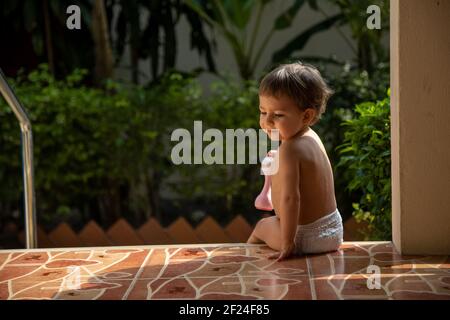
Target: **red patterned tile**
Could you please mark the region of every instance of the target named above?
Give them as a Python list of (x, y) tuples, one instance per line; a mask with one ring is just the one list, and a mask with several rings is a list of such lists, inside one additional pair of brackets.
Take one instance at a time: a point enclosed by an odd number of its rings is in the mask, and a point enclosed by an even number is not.
[(131, 253), (135, 253), (140, 252), (143, 250), (135, 249), (112, 249), (108, 250), (105, 250), (105, 253), (108, 254), (116, 254)]
[(368, 283), (368, 279), (362, 275), (351, 275), (345, 279), (341, 285), (340, 290), (340, 295), (345, 299), (388, 299), (388, 294), (382, 286), (379, 288), (371, 288)]
[(0, 269), (1, 267), (5, 261), (9, 258), (10, 254), (11, 253), (1, 253), (0, 251)]
[[(450, 295), (450, 259), (446, 256), (400, 256), (389, 242), (360, 242), (356, 243), (345, 242), (338, 251), (325, 254), (296, 257), (280, 262), (268, 258), (274, 251), (265, 245), (249, 245), (243, 244), (200, 247), (178, 245), (168, 248), (162, 246), (94, 248), (13, 252), (7, 251), (0, 252), (0, 299), (195, 299), (447, 299)], [(368, 280), (375, 276), (380, 280), (381, 288), (372, 290)], [(378, 266), (380, 273), (377, 277), (368, 266)]]
[(159, 276), (166, 265), (166, 261), (167, 255), (164, 249), (156, 249), (150, 253), (148, 253), (149, 255), (143, 263), (141, 272), (138, 278), (139, 279), (155, 278)]
[(129, 280), (115, 280), (113, 281), (108, 281), (110, 286), (107, 290), (104, 290), (104, 292), (100, 297), (99, 295), (98, 300), (119, 300), (123, 298), (131, 288), (133, 285), (133, 281)]
[(82, 260), (63, 260), (57, 259), (59, 260), (54, 260), (45, 264), (45, 267), (50, 269), (71, 267), (82, 266), (98, 264), (100, 263), (98, 261)]
[(7, 281), (2, 283), (0, 283), (0, 300), (5, 300), (9, 298), (8, 285)]
[(270, 278), (259, 278), (256, 282), (258, 285), (263, 286), (269, 286), (269, 287), (273, 286), (277, 286), (291, 284), (296, 283), (296, 281), (292, 279), (271, 278)]
[(258, 259), (257, 257), (240, 256), (236, 255), (224, 255), (222, 256), (215, 256), (208, 260), (212, 263), (217, 264), (236, 263), (259, 260)]
[(311, 282), (308, 276), (300, 276), (296, 278), (297, 282), (292, 284), (288, 284), (287, 293), (281, 299), (288, 300), (311, 300), (315, 298), (314, 288), (311, 288)]
[(224, 256), (228, 255), (235, 256), (239, 256), (243, 255), (243, 256), (247, 255), (246, 248), (242, 246), (226, 246), (222, 247), (217, 247), (215, 250), (211, 250), (210, 253), (211, 257), (220, 256)]
[(419, 292), (401, 291), (397, 291), (392, 294), (392, 298), (398, 300), (450, 300), (450, 294), (439, 294), (427, 292)]
[[(96, 273), (101, 275), (106, 273), (119, 272), (131, 273), (133, 275), (138, 273), (145, 260), (149, 254), (149, 250), (137, 250), (135, 251), (131, 251), (111, 254), (105, 253), (103, 262), (103, 266), (100, 267), (96, 265), (90, 268), (91, 271), (95, 271)], [(99, 256), (103, 256), (100, 253)], [(97, 260), (97, 258), (94, 259)]]
[(0, 283), (6, 281), (13, 279), (18, 278), (30, 273), (39, 268), (39, 266), (19, 266), (21, 267), (15, 266), (6, 266), (0, 270)]
[(176, 252), (172, 257), (172, 259), (205, 259), (207, 256), (207, 252), (201, 248), (182, 248)]
[(31, 252), (20, 256), (8, 262), (8, 266), (10, 264), (33, 264), (46, 263), (49, 258), (48, 254), (45, 252)]
[(258, 299), (254, 296), (250, 296), (238, 294), (215, 293), (208, 293), (210, 294), (205, 294), (200, 296), (199, 299), (206, 300), (255, 300)]
[(450, 285), (450, 276), (448, 276), (440, 278), (440, 281), (444, 284), (446, 284)]
[(337, 251), (329, 253), (329, 255), (334, 256), (339, 256), (343, 257), (352, 256), (364, 257), (369, 256), (367, 249), (365, 251), (365, 248), (358, 245), (354, 245), (350, 243), (343, 243)]
[(217, 264), (205, 263), (205, 264), (201, 266), (198, 270), (193, 272), (189, 274), (189, 277), (194, 278), (203, 277), (207, 276), (208, 277), (220, 277), (230, 275), (237, 272), (241, 269), (241, 265), (236, 263), (232, 264), (228, 263), (229, 264), (222, 264), (224, 265)]
[(192, 299), (196, 298), (196, 291), (188, 281), (184, 279), (175, 279), (167, 281), (156, 289), (152, 294), (151, 299)]
[(165, 269), (161, 276), (163, 278), (171, 278), (175, 277), (196, 271), (200, 270), (200, 268), (207, 262), (203, 261), (197, 261), (193, 260), (195, 261), (186, 261), (178, 262), (178, 261), (168, 265)]
[(432, 288), (424, 278), (413, 274), (406, 274), (398, 276), (392, 278), (385, 284), (387, 288), (390, 292), (401, 290), (413, 291), (426, 292), (432, 292), (433, 290)]
[(312, 282), (313, 287), (313, 291), (317, 300), (336, 300), (340, 299), (339, 291), (335, 288), (335, 287), (329, 280), (327, 276), (321, 276), (313, 279)]

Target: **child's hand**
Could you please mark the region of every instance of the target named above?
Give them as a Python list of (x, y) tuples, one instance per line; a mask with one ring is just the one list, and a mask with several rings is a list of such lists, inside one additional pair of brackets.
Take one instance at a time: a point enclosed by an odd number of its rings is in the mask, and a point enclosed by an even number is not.
[(294, 253), (295, 245), (296, 244), (292, 243), (287, 246), (283, 247), (280, 252), (269, 256), (269, 259), (277, 259), (277, 262), (290, 258), (293, 254)]

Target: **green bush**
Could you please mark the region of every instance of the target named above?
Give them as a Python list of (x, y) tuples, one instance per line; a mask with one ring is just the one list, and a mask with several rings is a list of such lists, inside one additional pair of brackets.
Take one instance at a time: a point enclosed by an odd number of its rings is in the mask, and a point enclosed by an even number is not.
[[(189, 199), (190, 204), (185, 203), (188, 207), (197, 204), (202, 212), (211, 215), (220, 222), (227, 223), (236, 214), (241, 214), (251, 221), (257, 221), (260, 217), (254, 206), (254, 199), (261, 189), (264, 181), (263, 177), (259, 174), (259, 166), (252, 164), (239, 165), (235, 164), (219, 164), (209, 165), (204, 164), (200, 165), (182, 165), (173, 169), (180, 176), (176, 182), (170, 182), (170, 187), (185, 199)], [(258, 88), (256, 82), (250, 81), (243, 84), (229, 77), (225, 77), (222, 81), (212, 82), (210, 94), (202, 99), (202, 106), (196, 109), (196, 113), (189, 117), (190, 122), (186, 128), (192, 132), (193, 120), (201, 120), (203, 125), (203, 132), (210, 128), (217, 128), (225, 135), (225, 129), (250, 128), (259, 129)], [(203, 215), (199, 214), (191, 219), (193, 223), (199, 221)], [(246, 143), (246, 152), (248, 152), (249, 145)], [(210, 142), (204, 142), (204, 147)]]
[(390, 128), (390, 100), (388, 91), (388, 98), (375, 102), (367, 102), (357, 105), (355, 109), (357, 115), (354, 119), (348, 120), (342, 124), (346, 127), (344, 143), (338, 149), (342, 157), (337, 167), (344, 172), (349, 183), (348, 190), (353, 191), (358, 190), (362, 192), (362, 196), (358, 203), (353, 204), (354, 210), (353, 214), (358, 221), (366, 221), (370, 227), (365, 235), (368, 240), (391, 240), (391, 173)]
[[(164, 225), (181, 215), (195, 223), (201, 217), (197, 214), (199, 209), (221, 221), (228, 221), (237, 213), (244, 213), (250, 217), (256, 217), (252, 202), (263, 182), (257, 165), (189, 165), (175, 166), (170, 160), (171, 148), (175, 143), (170, 142), (171, 132), (178, 127), (192, 130), (194, 120), (202, 120), (204, 128), (245, 128), (258, 126), (257, 89), (255, 83), (250, 82), (244, 86), (230, 79), (215, 82), (212, 86), (210, 96), (204, 96), (197, 80), (177, 73), (166, 74), (157, 85), (146, 88), (130, 85), (126, 86), (110, 81), (104, 89), (84, 87), (81, 83), (87, 71), (77, 70), (65, 79), (58, 82), (50, 75), (46, 66), (41, 66), (38, 70), (12, 81), (12, 85), (29, 114), (32, 124), (34, 139), (35, 179), (38, 219), (41, 225), (50, 229), (61, 221), (67, 221), (77, 228), (93, 218), (103, 225), (108, 226), (121, 216), (138, 226), (150, 216), (156, 216)], [(0, 113), (0, 223), (15, 216), (13, 212), (22, 212), (23, 190), (20, 151), (20, 130), (14, 114), (1, 98)], [(172, 195), (170, 199), (163, 198), (168, 193)]]
[[(35, 182), (38, 218), (41, 223), (51, 226), (63, 220), (81, 224), (93, 217), (106, 226), (122, 216), (136, 223), (142, 222), (146, 216), (155, 214), (155, 209), (161, 178), (170, 166), (170, 159), (164, 151), (167, 137), (172, 128), (179, 126), (190, 106), (194, 106), (199, 91), (191, 80), (173, 75), (151, 90), (136, 86), (126, 87), (110, 81), (104, 89), (82, 87), (81, 82), (87, 71), (77, 70), (62, 81), (57, 81), (50, 75), (46, 66), (42, 66), (37, 70), (11, 83), (29, 114), (34, 134)], [(20, 208), (22, 200), (20, 129), (12, 112), (2, 98), (0, 104), (0, 178), (2, 182), (0, 189), (0, 218), (5, 219)]]
[(350, 217), (353, 210), (352, 203), (357, 201), (361, 196), (361, 190), (354, 190), (351, 194), (345, 189), (350, 182), (342, 170), (337, 170), (336, 165), (340, 159), (340, 155), (336, 148), (344, 142), (344, 131), (340, 124), (344, 121), (352, 119), (357, 115), (355, 111), (355, 105), (368, 101), (374, 101), (383, 99), (389, 86), (389, 65), (380, 63), (371, 75), (354, 67), (349, 64), (345, 64), (335, 73), (328, 71), (330, 70), (320, 66), (319, 67), (324, 77), (335, 92), (328, 102), (327, 109), (320, 120), (314, 127), (324, 143), (334, 169), (335, 191), (339, 208), (344, 218)]

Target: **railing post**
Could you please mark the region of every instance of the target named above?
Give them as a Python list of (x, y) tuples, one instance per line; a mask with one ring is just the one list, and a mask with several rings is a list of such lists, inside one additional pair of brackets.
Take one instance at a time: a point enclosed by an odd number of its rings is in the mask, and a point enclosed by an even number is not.
[(35, 206), (34, 177), (33, 166), (33, 144), (31, 123), (24, 109), (17, 98), (12, 89), (7, 82), (2, 70), (0, 68), (0, 92), (19, 120), (21, 131), (23, 171), (24, 191), (25, 217), (26, 241), (26, 246), (28, 249), (33, 248), (37, 248), (36, 210)]

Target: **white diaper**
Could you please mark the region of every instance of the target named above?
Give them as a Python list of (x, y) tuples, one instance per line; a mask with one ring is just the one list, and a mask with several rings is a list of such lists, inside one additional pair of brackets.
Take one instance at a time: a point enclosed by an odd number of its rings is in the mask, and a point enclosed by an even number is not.
[(299, 255), (311, 253), (323, 253), (337, 250), (343, 241), (343, 229), (342, 218), (337, 208), (333, 213), (327, 215), (307, 225), (298, 225), (295, 240), (295, 253)]

